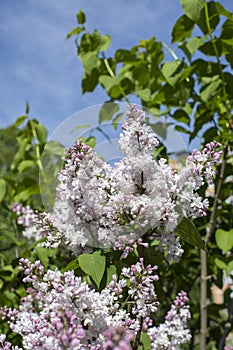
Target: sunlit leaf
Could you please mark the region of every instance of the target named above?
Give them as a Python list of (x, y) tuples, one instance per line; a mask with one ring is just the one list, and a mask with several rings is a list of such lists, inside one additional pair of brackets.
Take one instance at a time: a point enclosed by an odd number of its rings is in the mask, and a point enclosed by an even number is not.
[(211, 98), (222, 83), (221, 79), (218, 79), (209, 84), (203, 89), (202, 89), (200, 93), (201, 99), (205, 102), (206, 102)]
[(85, 273), (91, 277), (98, 287), (100, 287), (99, 286), (104, 274), (106, 264), (106, 260), (105, 256), (101, 255), (99, 251), (97, 251), (92, 254), (83, 254), (79, 255), (78, 260), (80, 267)]
[(222, 15), (228, 18), (229, 19), (233, 20), (233, 13), (227, 10), (220, 2), (216, 2), (216, 8), (219, 15)]
[(216, 242), (219, 248), (225, 253), (226, 253), (232, 249), (233, 247), (233, 229), (226, 231), (222, 229), (217, 229), (215, 236)]
[(21, 125), (22, 123), (23, 125), (23, 123), (27, 118), (28, 120), (28, 116), (24, 115), (25, 116), (22, 116), (18, 118), (17, 119), (13, 125), (13, 126), (17, 127)]
[(197, 22), (199, 19), (201, 14), (201, 10), (203, 9), (205, 2), (205, 0), (180, 0), (181, 3), (184, 11), (187, 16), (188, 17), (195, 22)]
[(75, 27), (72, 31), (67, 34), (66, 38), (69, 39), (73, 36), (76, 35), (80, 34), (81, 32), (85, 30), (85, 27), (83, 26), (79, 27)]
[(166, 80), (170, 85), (174, 86), (182, 74), (181, 71), (183, 67), (183, 61), (177, 60), (176, 61), (170, 62), (165, 62), (163, 65), (161, 70)]

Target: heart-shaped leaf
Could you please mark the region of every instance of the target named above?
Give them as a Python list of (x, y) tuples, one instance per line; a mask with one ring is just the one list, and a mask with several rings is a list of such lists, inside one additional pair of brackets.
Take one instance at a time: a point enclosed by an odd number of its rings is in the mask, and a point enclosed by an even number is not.
[(218, 229), (216, 232), (215, 237), (217, 245), (225, 254), (233, 248), (233, 229), (226, 231), (222, 229)]
[(99, 251), (97, 251), (92, 254), (83, 254), (78, 257), (79, 266), (85, 273), (91, 277), (96, 284), (99, 289), (100, 283), (104, 274), (106, 264), (106, 260), (105, 256), (101, 255)]

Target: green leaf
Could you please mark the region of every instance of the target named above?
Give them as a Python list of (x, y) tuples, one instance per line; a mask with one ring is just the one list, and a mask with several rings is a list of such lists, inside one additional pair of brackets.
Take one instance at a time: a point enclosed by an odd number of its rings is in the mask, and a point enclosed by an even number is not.
[(112, 281), (112, 277), (113, 275), (117, 275), (117, 273), (115, 265), (110, 265), (107, 269), (107, 273), (106, 286), (108, 286), (108, 284)]
[(122, 118), (124, 115), (124, 113), (118, 113), (113, 120), (112, 124), (115, 130), (116, 130), (119, 124), (122, 119)]
[(47, 139), (47, 131), (43, 124), (38, 123), (34, 123), (35, 131), (36, 129), (37, 138), (40, 143), (45, 144)]
[(167, 82), (172, 86), (174, 86), (181, 75), (182, 74), (181, 71), (183, 67), (183, 61), (177, 60), (176, 61), (170, 62), (165, 62), (163, 65), (161, 70)]
[(109, 93), (110, 97), (113, 99), (121, 99), (124, 94), (123, 92), (123, 88), (118, 84), (116, 85), (114, 85), (111, 89)]
[(5, 180), (1, 178), (0, 181), (0, 202), (2, 201), (5, 195), (6, 191), (6, 182)]
[(215, 258), (215, 263), (217, 266), (219, 268), (223, 270), (227, 270), (227, 264), (222, 260), (218, 258)]
[(207, 129), (204, 133), (202, 137), (204, 139), (205, 143), (205, 144), (211, 142), (213, 139), (214, 141), (217, 135), (217, 128), (215, 127), (211, 127)]
[(176, 131), (188, 134), (190, 133), (189, 130), (188, 130), (185, 128), (179, 125), (176, 125), (175, 128)]
[(17, 246), (23, 246), (24, 244), (23, 242), (17, 239), (14, 232), (10, 232), (9, 229), (7, 231), (5, 230), (0, 233), (12, 241)]
[(28, 116), (24, 115), (26, 116), (22, 116), (18, 118), (17, 119), (13, 125), (15, 127), (17, 127), (21, 125), (22, 123), (23, 125), (23, 123), (27, 118), (28, 120)]
[(35, 249), (35, 250), (37, 254), (39, 259), (45, 268), (49, 267), (48, 266), (49, 260), (49, 250), (46, 248), (39, 246), (38, 245)]
[(140, 342), (143, 346), (143, 350), (150, 350), (151, 348), (151, 343), (150, 336), (146, 333), (143, 332), (141, 333)]
[(27, 137), (21, 136), (23, 137), (17, 137), (17, 141), (19, 145), (18, 151), (17, 152), (14, 157), (13, 161), (11, 165), (11, 170), (14, 170), (20, 161), (25, 159), (25, 153), (30, 146), (30, 143)]
[(189, 38), (191, 34), (194, 27), (194, 22), (189, 18), (185, 15), (182, 15), (177, 21), (174, 26), (172, 32), (172, 43), (178, 42), (182, 42), (184, 39)]
[(15, 270), (14, 272), (14, 270), (12, 266), (10, 265), (4, 265), (6, 266), (2, 266), (0, 270), (0, 275), (2, 279), (9, 282), (13, 280)]
[[(220, 56), (223, 50), (222, 40), (216, 38), (212, 40), (205, 43), (199, 47), (199, 51), (203, 53), (207, 56), (216, 56), (216, 48)], [(227, 51), (228, 53), (228, 50)]]
[(99, 64), (99, 59), (96, 51), (92, 52), (89, 52), (82, 54), (79, 55), (79, 59), (82, 61), (85, 72), (87, 75), (91, 74), (92, 70), (96, 68)]
[(229, 263), (228, 262), (226, 273), (227, 271), (228, 276), (229, 275), (232, 273), (233, 269), (233, 260)]
[(28, 102), (27, 100), (26, 105), (25, 113), (28, 115), (30, 111), (30, 106)]
[(99, 33), (100, 37), (100, 40), (98, 44), (98, 51), (104, 51), (108, 49), (110, 45), (112, 40), (110, 35), (102, 35), (102, 37)]
[(99, 81), (107, 91), (108, 93), (112, 87), (117, 83), (115, 77), (111, 77), (108, 75), (102, 75), (99, 77)]
[(173, 115), (173, 117), (176, 121), (184, 123), (188, 125), (190, 124), (190, 118), (188, 114), (182, 109), (177, 109)]
[[(160, 267), (163, 263), (164, 259), (164, 257), (162, 253), (156, 250), (154, 246), (151, 246), (146, 249), (145, 248), (143, 255), (144, 253), (144, 258), (145, 264), (150, 264), (154, 266), (157, 265), (160, 269)], [(160, 242), (156, 241), (154, 241), (150, 244), (157, 245), (155, 244)]]
[(198, 230), (192, 221), (188, 219), (188, 218), (184, 216), (182, 220), (178, 226), (176, 227), (175, 232), (181, 239), (193, 246), (201, 249), (205, 249), (205, 243), (202, 239)]
[(200, 93), (200, 98), (201, 96), (202, 101), (207, 102), (214, 94), (218, 88), (222, 83), (221, 79), (219, 77), (218, 79), (209, 84), (203, 89), (202, 89)]
[(80, 34), (81, 32), (85, 30), (85, 27), (83, 26), (81, 27), (75, 27), (72, 31), (67, 34), (66, 39), (70, 39), (72, 36)]
[(32, 195), (39, 194), (40, 192), (39, 184), (35, 184), (35, 185), (29, 187), (25, 189), (19, 193), (15, 195), (13, 199), (15, 203), (16, 202), (19, 202), (28, 200)]
[(233, 247), (233, 229), (226, 231), (222, 229), (217, 229), (215, 236), (216, 242), (218, 247), (225, 253), (226, 253), (232, 249)]
[(192, 21), (197, 22), (199, 19), (201, 14), (201, 10), (203, 9), (205, 2), (205, 0), (180, 0), (181, 3), (184, 11), (188, 18), (189, 17)]
[[(211, 1), (207, 2), (205, 6), (207, 7), (201, 11), (201, 15), (198, 21), (198, 25), (204, 34), (211, 34), (208, 32), (213, 32), (217, 26), (219, 22), (220, 18), (216, 8), (216, 4), (215, 1)], [(206, 24), (209, 23), (209, 25)], [(208, 13), (208, 17), (207, 15)]]
[(233, 15), (232, 12), (230, 12), (225, 8), (224, 7), (220, 2), (216, 2), (216, 8), (219, 15), (223, 15), (223, 16), (227, 17), (227, 18), (232, 20), (233, 19)]
[(155, 122), (157, 123), (150, 124), (148, 125), (152, 128), (156, 135), (160, 136), (162, 139), (166, 140), (167, 136), (167, 131), (169, 126), (173, 124), (166, 122)]
[(119, 105), (117, 103), (113, 102), (108, 102), (110, 103), (104, 103), (101, 108), (99, 114), (99, 123), (102, 123), (103, 121), (110, 120), (113, 118), (114, 114), (118, 112), (119, 110)]
[(18, 171), (21, 173), (28, 169), (29, 168), (30, 168), (36, 165), (36, 163), (34, 161), (30, 160), (23, 160), (18, 166)]
[(66, 265), (63, 271), (75, 270), (79, 268), (78, 259), (79, 258), (77, 258), (73, 260)]
[(80, 139), (82, 139), (86, 145), (90, 146), (91, 148), (95, 148), (96, 144), (96, 138), (93, 136), (91, 136), (87, 138), (80, 137)]
[(83, 254), (78, 257), (78, 260), (80, 267), (85, 273), (91, 277), (96, 284), (99, 289), (100, 283), (104, 274), (106, 264), (106, 260), (105, 256), (101, 255), (99, 251), (97, 251), (92, 254)]
[(205, 35), (204, 37), (198, 38), (199, 37), (192, 38), (184, 43), (180, 46), (181, 48), (184, 52), (190, 61), (192, 56), (196, 51), (197, 49), (203, 45), (206, 39)]
[(136, 94), (139, 96), (142, 101), (146, 101), (147, 102), (151, 100), (151, 89), (147, 88), (143, 89), (138, 89), (137, 87), (136, 92)]
[(78, 23), (80, 24), (84, 24), (86, 20), (86, 18), (85, 14), (82, 9), (76, 14), (78, 15), (76, 15)]

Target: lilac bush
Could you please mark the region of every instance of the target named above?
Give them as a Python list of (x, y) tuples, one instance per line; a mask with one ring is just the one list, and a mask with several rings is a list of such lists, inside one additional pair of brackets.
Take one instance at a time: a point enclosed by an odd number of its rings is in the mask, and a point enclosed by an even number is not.
[[(59, 180), (53, 213), (36, 213), (28, 207), (24, 208), (19, 204), (13, 205), (13, 210), (18, 216), (18, 223), (24, 227), (23, 235), (30, 239), (46, 239), (44, 246), (50, 249), (65, 245), (78, 259), (88, 253), (99, 252), (102, 257), (110, 251), (116, 254), (120, 251), (121, 269), (112, 274), (109, 283), (100, 287), (94, 271), (84, 266), (84, 271), (90, 278), (86, 281), (73, 270), (63, 271), (48, 269), (47, 272), (40, 261), (32, 262), (25, 258), (20, 259), (20, 268), (25, 276), (23, 282), (28, 285), (26, 294), (17, 310), (5, 306), (1, 311), (2, 317), (6, 319), (12, 331), (22, 336), (23, 349), (45, 349), (52, 350), (69, 349), (116, 350), (143, 349), (143, 335), (148, 337), (151, 343), (151, 349), (160, 350), (177, 350), (191, 338), (187, 325), (190, 316), (187, 293), (182, 291), (177, 295), (163, 323), (157, 325), (155, 321), (157, 311), (160, 306), (156, 291), (159, 274), (158, 267), (145, 263), (144, 255), (147, 249), (153, 249), (155, 255), (160, 251), (164, 256), (164, 260), (169, 264), (179, 260), (183, 253), (180, 241), (175, 232), (183, 217), (194, 218), (206, 215), (208, 200), (199, 196), (197, 191), (205, 183), (211, 183), (215, 174), (214, 165), (220, 162), (221, 154), (218, 142), (209, 142), (202, 151), (194, 150), (187, 159), (185, 165), (179, 172), (171, 168), (164, 158), (156, 159), (154, 153), (160, 142), (146, 123), (146, 117), (143, 111), (131, 105), (126, 117), (118, 143), (124, 157), (113, 168), (102, 160), (91, 148), (79, 140), (70, 148), (66, 150), (64, 158), (64, 169), (59, 172)], [(3, 349), (11, 349), (3, 334), (0, 339)], [(127, 257), (133, 257), (134, 263), (127, 263)]]

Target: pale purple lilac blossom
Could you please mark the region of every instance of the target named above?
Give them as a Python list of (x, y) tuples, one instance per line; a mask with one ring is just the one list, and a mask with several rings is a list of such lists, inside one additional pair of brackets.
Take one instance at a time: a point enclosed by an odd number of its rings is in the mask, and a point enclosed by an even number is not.
[[(180, 292), (167, 316), (165, 323), (158, 327), (153, 327), (153, 322), (150, 317), (157, 309), (159, 304), (155, 293), (154, 284), (159, 278), (155, 273), (157, 267), (145, 266), (142, 257), (137, 263), (129, 268), (124, 268), (118, 281), (115, 275), (107, 288), (99, 292), (93, 290), (71, 271), (63, 273), (56, 271), (49, 270), (45, 272), (43, 267), (39, 261), (32, 263), (27, 259), (20, 259), (20, 267), (24, 272), (24, 283), (32, 284), (27, 290), (27, 295), (22, 299), (18, 310), (5, 307), (1, 310), (2, 317), (7, 319), (11, 330), (22, 336), (24, 350), (102, 350), (106, 349), (125, 350), (131, 349), (130, 345), (134, 340), (137, 333), (143, 331), (148, 333), (152, 340), (152, 349), (158, 350), (156, 343), (167, 335), (166, 347), (160, 349), (179, 350), (179, 345), (190, 339), (189, 331), (185, 327), (190, 314), (187, 306), (188, 298), (184, 292)], [(128, 296), (124, 293), (128, 290)]]
[(45, 273), (44, 268), (39, 261), (32, 263), (27, 259), (20, 259), (20, 267), (24, 272), (25, 276), (23, 282), (26, 283), (31, 283), (31, 287), (27, 289), (27, 296), (22, 299), (18, 310), (5, 307), (1, 311), (1, 315), (8, 320), (11, 330), (21, 335), (23, 339), (23, 346), (25, 350), (53, 350), (68, 349), (72, 350), (91, 349), (99, 349), (104, 342), (103, 332), (110, 326), (117, 327), (124, 325), (125, 321), (129, 316), (126, 311), (120, 309), (117, 299), (112, 294), (111, 290), (106, 288), (101, 292), (97, 292), (89, 287), (86, 283), (81, 281), (81, 277), (76, 277), (73, 271), (62, 272), (49, 270)]
[[(196, 192), (205, 181), (211, 183), (215, 171), (213, 165), (220, 162), (221, 151), (217, 150), (220, 145), (214, 141), (207, 144), (201, 152), (196, 150), (187, 158), (186, 165), (179, 173), (171, 168), (163, 158), (158, 161), (154, 158), (154, 151), (159, 144), (158, 140), (150, 127), (146, 123), (146, 114), (134, 106), (130, 106), (129, 110), (126, 114), (127, 118), (123, 125), (119, 141), (119, 146), (124, 156), (120, 162), (116, 163), (114, 168), (99, 158), (92, 148), (86, 145), (80, 140), (67, 150), (64, 158), (65, 166), (59, 175), (59, 181), (53, 214), (41, 214), (36, 224), (36, 219), (28, 208), (20, 211), (25, 210), (25, 220), (22, 213), (19, 220), (26, 225), (24, 234), (31, 238), (32, 232), (36, 232), (35, 226), (38, 226), (38, 236), (47, 234), (47, 247), (57, 247), (61, 241), (70, 248), (74, 254), (78, 255), (82, 247), (112, 247), (116, 250), (122, 250), (124, 259), (131, 252), (141, 246), (148, 247), (151, 241), (156, 241), (155, 249), (166, 252), (166, 259), (170, 262), (174, 260), (178, 261), (183, 253), (179, 240), (173, 232), (184, 214), (193, 218), (206, 215), (209, 200), (203, 199)], [(43, 232), (43, 221), (45, 228)]]
[(17, 222), (18, 224), (23, 226), (24, 230), (22, 231), (22, 235), (28, 239), (32, 240), (33, 241), (38, 241), (42, 239), (43, 238), (47, 237), (47, 233), (44, 225), (40, 229), (38, 226), (38, 220), (40, 213), (36, 212), (28, 206), (24, 207), (21, 203), (15, 203), (17, 204), (12, 204), (12, 211), (17, 214)]
[(152, 343), (151, 345), (153, 350), (179, 350), (181, 345), (185, 343), (191, 339), (190, 331), (186, 328), (187, 326), (187, 322), (190, 318), (189, 306), (187, 304), (188, 300), (187, 296), (185, 292), (181, 291), (176, 298), (174, 302), (171, 307), (170, 311), (167, 313), (165, 322), (161, 324), (157, 327), (153, 327), (148, 329), (148, 333), (151, 339)]
[[(171, 169), (166, 160), (161, 158), (158, 162), (154, 157), (154, 151), (159, 143), (155, 135), (146, 123), (146, 117), (143, 111), (131, 106), (126, 114), (127, 118), (123, 125), (119, 141), (119, 146), (124, 156), (120, 162), (116, 163), (114, 168), (102, 161), (92, 149), (79, 140), (65, 153), (65, 168), (60, 172), (58, 189), (52, 217), (53, 223), (56, 228), (55, 235), (51, 233), (48, 237), (48, 242), (62, 239), (77, 256), (80, 247), (89, 246), (105, 247), (112, 246), (116, 249), (124, 250), (123, 256), (125, 257), (132, 251), (142, 244), (148, 245), (147, 234), (159, 243), (155, 248), (167, 252), (167, 261), (178, 260), (183, 252), (177, 237), (173, 233), (183, 214), (192, 217), (207, 215), (208, 199), (203, 200), (196, 192), (205, 181), (211, 182), (214, 174), (213, 165), (220, 162), (221, 152), (217, 150), (219, 144), (215, 142), (208, 143), (202, 152), (195, 150), (188, 158), (185, 166), (179, 173)], [(138, 241), (142, 237), (146, 238)]]

